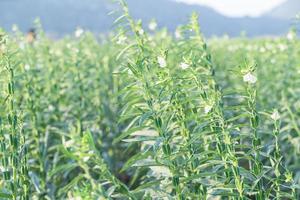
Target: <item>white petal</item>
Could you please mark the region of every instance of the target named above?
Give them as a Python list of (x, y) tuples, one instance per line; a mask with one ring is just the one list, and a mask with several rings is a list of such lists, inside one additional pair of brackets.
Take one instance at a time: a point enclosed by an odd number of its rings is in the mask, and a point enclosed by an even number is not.
[(243, 77), (244, 82), (250, 83), (253, 84), (257, 82), (257, 80), (256, 76), (255, 76), (249, 72), (250, 73), (248, 73), (245, 75)]
[(26, 71), (30, 70), (30, 65), (26, 64), (25, 64), (24, 68)]
[(127, 37), (123, 35), (121, 35), (118, 39), (117, 44), (124, 44), (124, 43), (127, 39)]
[(79, 38), (84, 32), (83, 29), (79, 28), (77, 28), (77, 30), (75, 32), (75, 37)]
[(164, 58), (161, 56), (160, 55), (157, 59), (158, 62), (161, 68), (162, 67), (163, 68), (167, 66), (167, 64), (165, 58)]
[(211, 105), (205, 105), (204, 110), (207, 115), (210, 111), (211, 111), (212, 107)]
[(280, 115), (278, 111), (276, 110), (274, 110), (271, 116), (271, 118), (275, 121), (279, 120), (280, 119)]
[(138, 32), (141, 36), (142, 35), (144, 34), (144, 30), (143, 29), (139, 29)]
[(150, 30), (154, 31), (156, 29), (157, 25), (157, 23), (153, 21), (152, 23), (151, 21), (148, 27)]
[(178, 39), (180, 39), (182, 36), (179, 30), (176, 30), (175, 33), (175, 37)]
[(189, 64), (183, 62), (181, 63), (180, 64), (180, 68), (182, 68), (184, 70), (188, 68), (189, 68)]

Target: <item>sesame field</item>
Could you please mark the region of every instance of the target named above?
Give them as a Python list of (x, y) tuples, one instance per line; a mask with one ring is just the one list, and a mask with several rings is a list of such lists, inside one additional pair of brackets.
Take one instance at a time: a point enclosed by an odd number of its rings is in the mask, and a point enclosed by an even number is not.
[(116, 29), (114, 33), (101, 37), (80, 29), (73, 34), (57, 40), (47, 37), (40, 25), (36, 24), (36, 35), (29, 36), (15, 29), (10, 34), (0, 30), (0, 199), (27, 200), (31, 199), (54, 200), (59, 199), (82, 200), (126, 199), (135, 200), (167, 199), (186, 200), (300, 200), (300, 42), (295, 31), (291, 30), (286, 36), (270, 38), (233, 38), (223, 37), (206, 39), (202, 34), (197, 15), (193, 13), (188, 24), (179, 27), (173, 32), (158, 28), (155, 20), (148, 25), (132, 19), (124, 5), (123, 15), (116, 20)]

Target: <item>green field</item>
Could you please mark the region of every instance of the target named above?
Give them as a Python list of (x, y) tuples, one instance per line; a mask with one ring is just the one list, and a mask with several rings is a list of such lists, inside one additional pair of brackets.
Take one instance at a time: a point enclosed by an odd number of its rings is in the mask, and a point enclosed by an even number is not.
[(175, 34), (164, 30), (156, 30), (154, 21), (147, 31), (142, 28), (142, 24), (129, 16), (125, 6), (124, 15), (117, 20), (115, 33), (99, 37), (85, 31), (77, 30), (74, 36), (67, 36), (58, 40), (50, 40), (37, 24), (37, 38), (32, 42), (26, 41), (26, 35), (16, 30), (11, 34), (0, 31), (0, 199), (26, 200), (31, 199), (68, 199), (79, 200), (128, 199), (137, 200), (142, 199), (235, 200), (300, 199), (300, 42), (292, 30), (287, 37), (250, 39), (245, 37), (230, 39), (225, 37), (206, 39), (202, 36), (197, 16), (193, 14), (189, 23), (178, 28)]

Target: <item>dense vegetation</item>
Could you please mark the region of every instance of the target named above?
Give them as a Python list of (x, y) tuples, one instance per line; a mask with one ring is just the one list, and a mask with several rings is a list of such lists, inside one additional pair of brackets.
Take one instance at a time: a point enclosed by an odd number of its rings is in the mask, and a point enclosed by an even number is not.
[(174, 37), (165, 30), (155, 31), (156, 25), (153, 21), (147, 34), (140, 23), (132, 20), (124, 4), (124, 14), (114, 22), (119, 25), (118, 32), (110, 37), (98, 38), (88, 32), (76, 31), (75, 37), (69, 36), (55, 42), (46, 37), (41, 28), (37, 26), (38, 39), (26, 42), (26, 37), (16, 29), (11, 36), (0, 31), (0, 173), (0, 199), (200, 199), (299, 199), (300, 165), (300, 43), (292, 31), (287, 38), (253, 39), (242, 38), (232, 39), (222, 38), (205, 40), (201, 34), (197, 15), (192, 15), (190, 23), (177, 29)]

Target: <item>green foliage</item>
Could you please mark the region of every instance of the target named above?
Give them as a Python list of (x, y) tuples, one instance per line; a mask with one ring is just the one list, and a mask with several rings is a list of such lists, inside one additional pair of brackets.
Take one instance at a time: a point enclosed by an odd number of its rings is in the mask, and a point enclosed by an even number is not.
[(0, 91), (1, 95), (0, 128), (1, 164), (0, 199), (191, 199), (254, 199), (258, 200), (273, 199), (299, 199), (300, 168), (299, 73), (299, 42), (296, 38), (252, 39), (239, 38), (235, 39), (218, 38), (206, 41), (201, 33), (197, 15), (193, 14), (189, 23), (178, 28), (175, 39), (164, 30), (145, 32), (141, 22), (131, 18), (125, 3), (121, 1), (123, 13), (116, 21), (118, 33), (98, 39), (89, 32), (77, 30), (74, 36), (69, 36), (57, 41), (48, 39), (37, 21), (37, 38), (29, 43), (23, 34), (17, 31), (10, 36), (0, 33)]
[(29, 185), (28, 176), (27, 153), (27, 147), (25, 137), (20, 110), (17, 105), (16, 94), (16, 78), (18, 71), (18, 60), (13, 59), (16, 53), (9, 45), (9, 38), (4, 33), (0, 32), (0, 66), (1, 84), (0, 88), (1, 94), (0, 103), (1, 101), (0, 110), (0, 158), (1, 162), (0, 167), (1, 176), (0, 183), (1, 188), (0, 193), (1, 198), (18, 199), (26, 200), (29, 199)]

